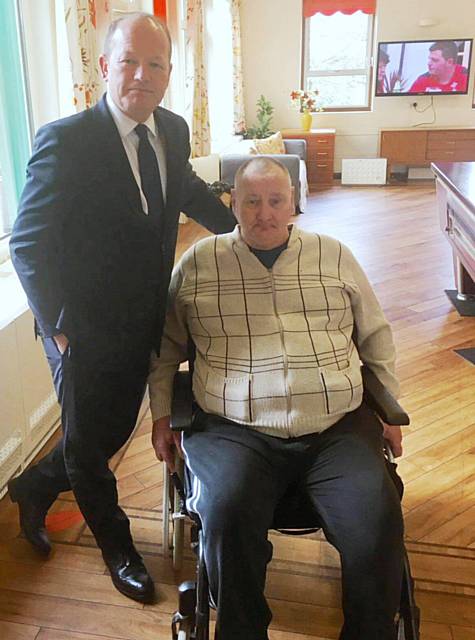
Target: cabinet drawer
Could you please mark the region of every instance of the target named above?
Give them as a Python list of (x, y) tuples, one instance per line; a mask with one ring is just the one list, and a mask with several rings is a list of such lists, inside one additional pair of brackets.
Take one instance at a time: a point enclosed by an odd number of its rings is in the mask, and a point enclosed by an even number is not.
[(309, 183), (327, 183), (332, 182), (333, 178), (333, 159), (332, 161), (318, 162), (312, 164), (309, 168), (308, 177)]
[(471, 149), (467, 148), (465, 149), (461, 149), (457, 148), (455, 153), (456, 159), (455, 161), (460, 162), (462, 162), (475, 161), (475, 149)]
[(456, 162), (471, 161), (475, 161), (475, 141), (459, 141), (453, 145), (442, 147), (432, 147), (427, 150), (427, 159), (431, 161), (452, 161)]
[(309, 154), (309, 159), (313, 162), (319, 162), (319, 163), (328, 161), (333, 160), (334, 151), (333, 148), (319, 148), (311, 150)]
[(315, 180), (309, 184), (331, 184), (333, 181), (333, 175), (332, 171), (327, 173), (321, 173), (317, 175)]
[(463, 129), (459, 130), (430, 131), (428, 131), (428, 145), (444, 143), (452, 144), (458, 141), (475, 140), (475, 129)]
[(433, 141), (430, 137), (428, 141), (427, 148), (428, 152), (442, 150), (450, 151), (455, 149), (457, 144), (457, 140), (439, 138), (434, 140)]
[(283, 138), (302, 138), (306, 140), (307, 144), (307, 156), (306, 160), (307, 170), (307, 176), (309, 185), (324, 184), (329, 184), (333, 182), (334, 160), (335, 130), (331, 129), (313, 129), (308, 132), (294, 129), (283, 129), (282, 134)]
[(475, 156), (475, 139), (471, 140), (457, 141), (456, 146), (456, 148), (457, 154), (462, 153), (466, 154), (470, 153)]
[(457, 161), (457, 153), (455, 147), (451, 149), (442, 148), (438, 149), (432, 149), (427, 151), (427, 160), (432, 162), (433, 161), (445, 161), (450, 162)]
[(307, 143), (310, 148), (322, 150), (323, 149), (329, 149), (333, 148), (334, 144), (334, 136), (317, 135), (311, 138)]

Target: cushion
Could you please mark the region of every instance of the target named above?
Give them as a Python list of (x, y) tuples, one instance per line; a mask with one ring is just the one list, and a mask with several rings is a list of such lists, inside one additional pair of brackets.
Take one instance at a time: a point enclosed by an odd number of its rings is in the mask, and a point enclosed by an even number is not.
[(254, 139), (253, 142), (256, 153), (261, 154), (285, 154), (285, 146), (283, 140), (282, 135), (280, 131), (279, 131), (272, 135), (267, 138), (261, 139)]

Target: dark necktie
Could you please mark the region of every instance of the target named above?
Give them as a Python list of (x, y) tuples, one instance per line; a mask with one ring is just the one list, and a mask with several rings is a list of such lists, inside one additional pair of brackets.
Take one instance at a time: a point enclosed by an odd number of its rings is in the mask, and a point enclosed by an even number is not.
[(164, 209), (164, 203), (158, 161), (154, 150), (148, 139), (147, 128), (145, 124), (139, 124), (134, 128), (139, 138), (138, 153), (139, 168), (142, 190), (148, 203), (148, 215), (156, 219), (161, 220)]

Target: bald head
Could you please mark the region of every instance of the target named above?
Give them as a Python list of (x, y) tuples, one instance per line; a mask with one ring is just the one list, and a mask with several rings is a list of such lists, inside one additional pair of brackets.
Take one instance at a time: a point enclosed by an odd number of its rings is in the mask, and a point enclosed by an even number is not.
[(249, 175), (250, 177), (257, 176), (257, 177), (267, 175), (274, 173), (280, 173), (286, 177), (288, 182), (289, 190), (291, 186), (291, 180), (290, 175), (286, 167), (281, 163), (273, 158), (265, 157), (258, 157), (254, 158), (251, 158), (243, 163), (238, 169), (235, 175), (235, 189), (238, 189), (241, 182), (244, 179)]
[(145, 21), (149, 21), (150, 25), (157, 29), (161, 29), (165, 35), (167, 39), (169, 47), (169, 60), (171, 60), (172, 48), (172, 43), (170, 33), (166, 24), (158, 17), (145, 12), (135, 12), (119, 17), (110, 24), (104, 42), (103, 49), (104, 55), (109, 56), (113, 45), (114, 36), (117, 30), (134, 23), (139, 23)]

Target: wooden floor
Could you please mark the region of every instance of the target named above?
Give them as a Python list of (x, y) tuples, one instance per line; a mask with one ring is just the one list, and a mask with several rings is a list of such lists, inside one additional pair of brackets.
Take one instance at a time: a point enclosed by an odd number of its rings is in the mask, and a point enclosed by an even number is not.
[[(475, 318), (461, 317), (452, 309), (443, 290), (453, 286), (450, 249), (438, 228), (433, 184), (376, 188), (332, 188), (312, 195), (307, 212), (295, 221), (300, 227), (336, 236), (349, 245), (366, 270), (393, 325), (399, 357), (398, 370), (402, 384), (402, 402), (413, 421), (405, 431), (405, 453), (399, 467), (406, 486), (404, 501), (407, 546), (417, 586), (416, 597), (422, 612), (422, 639), (427, 640), (475, 640), (475, 366), (454, 353), (454, 348), (475, 347)], [(190, 554), (180, 575), (175, 575), (161, 549), (161, 469), (150, 446), (150, 417), (145, 410), (133, 440), (114, 459), (121, 502), (131, 519), (135, 539), (156, 582), (160, 602), (147, 607), (124, 598), (112, 587), (99, 553), (78, 515), (71, 494), (57, 501), (49, 525), (56, 544), (50, 560), (39, 560), (19, 534), (16, 509), (6, 497), (0, 504), (0, 637), (4, 640), (115, 640), (162, 640), (170, 638), (170, 615), (176, 604), (176, 583), (193, 572)], [(339, 563), (334, 550), (322, 539), (294, 538), (274, 535), (275, 554), (268, 573), (267, 591), (274, 614), (271, 636), (273, 640), (337, 639), (341, 616), (339, 604)], [(179, 252), (204, 232), (191, 222), (181, 228)]]

